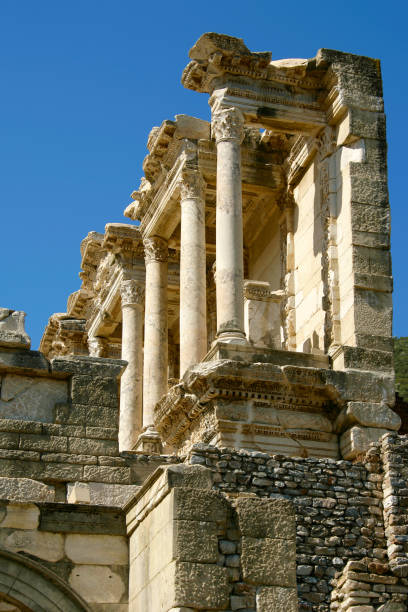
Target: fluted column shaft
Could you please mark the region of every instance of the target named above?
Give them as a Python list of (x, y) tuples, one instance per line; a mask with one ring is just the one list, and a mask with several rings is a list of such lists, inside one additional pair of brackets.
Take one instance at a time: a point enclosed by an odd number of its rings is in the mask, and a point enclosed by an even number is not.
[(217, 145), (216, 225), (216, 287), (217, 309), (217, 337), (226, 341), (245, 341), (244, 320), (243, 265), (242, 187), (241, 180), (241, 152), (240, 147), (244, 134), (244, 119), (242, 113), (236, 108), (217, 110), (212, 114), (212, 132), (215, 137)]
[(143, 351), (143, 320), (144, 286), (133, 279), (121, 282), (122, 316), (122, 351), (121, 356), (128, 364), (121, 378), (120, 389), (119, 445), (120, 451), (133, 450), (142, 427), (142, 393)]
[(206, 256), (205, 233), (205, 211), (204, 182), (198, 169), (190, 169), (183, 172), (181, 183), (181, 243), (180, 266), (180, 376), (181, 378), (188, 367), (201, 361), (206, 353), (207, 349), (206, 304)]
[(167, 241), (159, 237), (152, 237), (144, 240), (146, 271), (145, 302), (145, 325), (143, 390), (143, 428), (154, 430), (153, 422), (154, 406), (167, 391), (168, 343), (168, 310), (167, 306), (168, 264), (168, 252)]

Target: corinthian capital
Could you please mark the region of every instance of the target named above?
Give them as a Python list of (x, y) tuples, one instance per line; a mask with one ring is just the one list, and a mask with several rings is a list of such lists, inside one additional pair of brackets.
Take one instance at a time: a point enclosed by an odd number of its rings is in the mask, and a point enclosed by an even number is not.
[(153, 261), (162, 262), (166, 262), (168, 259), (168, 245), (166, 240), (157, 236), (149, 238), (145, 238), (143, 241), (145, 252), (145, 260), (146, 264)]
[(125, 280), (121, 282), (120, 289), (121, 294), (122, 306), (137, 304), (142, 306), (144, 302), (145, 287), (140, 282), (133, 280)]
[(205, 182), (200, 171), (197, 169), (188, 168), (183, 170), (180, 181), (180, 196), (181, 200), (190, 199), (204, 199)]
[(237, 108), (234, 107), (226, 109), (221, 109), (213, 112), (211, 126), (212, 133), (215, 137), (217, 143), (226, 140), (235, 140), (241, 143), (244, 137), (244, 118), (242, 112)]

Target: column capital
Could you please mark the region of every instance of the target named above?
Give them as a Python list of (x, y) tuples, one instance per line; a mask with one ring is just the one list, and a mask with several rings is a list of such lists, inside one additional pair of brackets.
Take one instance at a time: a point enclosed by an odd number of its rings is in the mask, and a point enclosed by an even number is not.
[(197, 168), (184, 168), (180, 177), (180, 201), (188, 199), (204, 199), (204, 192), (206, 184), (202, 176), (201, 171)]
[(168, 258), (168, 242), (163, 238), (156, 236), (145, 238), (143, 241), (145, 252), (145, 260), (146, 264), (154, 261), (159, 262), (167, 262)]
[(217, 110), (212, 113), (211, 130), (217, 144), (223, 141), (236, 141), (240, 144), (242, 143), (244, 136), (244, 117), (241, 111), (235, 107)]
[(143, 305), (144, 301), (145, 292), (145, 288), (143, 284), (135, 280), (125, 280), (121, 282), (120, 289), (122, 303), (122, 307), (129, 305)]

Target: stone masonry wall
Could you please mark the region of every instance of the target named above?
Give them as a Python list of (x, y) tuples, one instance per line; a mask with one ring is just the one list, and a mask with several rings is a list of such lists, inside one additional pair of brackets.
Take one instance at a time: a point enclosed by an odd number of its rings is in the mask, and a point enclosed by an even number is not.
[[(292, 458), (255, 452), (224, 449), (203, 445), (195, 445), (188, 459), (189, 464), (208, 466), (213, 472), (214, 488), (229, 496), (245, 494), (267, 499), (290, 499), (295, 508), (297, 533), (296, 544), (297, 579), (300, 611), (329, 611), (332, 590), (337, 588), (336, 576), (341, 581), (342, 570), (348, 571), (351, 562), (361, 562), (360, 572), (365, 571), (376, 592), (375, 604), (384, 605), (396, 590), (402, 598), (408, 593), (407, 566), (401, 560), (405, 553), (408, 530), (408, 516), (405, 512), (406, 475), (403, 470), (408, 463), (408, 438), (394, 435), (383, 436), (380, 446), (371, 448), (361, 462), (337, 461), (328, 459)], [(393, 487), (401, 487), (398, 495), (389, 490), (390, 469), (394, 480), (390, 481)], [(370, 599), (360, 594), (360, 604), (369, 603)], [(401, 569), (396, 577), (391, 571), (397, 564)], [(383, 514), (383, 485), (385, 494), (385, 514)], [(378, 608), (366, 607), (363, 612), (370, 612)], [(332, 610), (339, 608), (334, 597)], [(399, 562), (392, 561), (397, 551)], [(347, 603), (341, 610), (350, 610)], [(242, 579), (236, 574), (237, 584)]]
[(141, 455), (129, 452), (120, 454), (118, 444), (119, 400), (119, 379), (125, 363), (119, 360), (84, 357), (61, 357), (48, 361), (41, 353), (34, 351), (8, 351), (4, 348), (0, 353), (0, 499), (88, 503), (120, 506), (135, 493), (146, 477), (160, 465), (166, 462), (178, 462), (178, 458)]

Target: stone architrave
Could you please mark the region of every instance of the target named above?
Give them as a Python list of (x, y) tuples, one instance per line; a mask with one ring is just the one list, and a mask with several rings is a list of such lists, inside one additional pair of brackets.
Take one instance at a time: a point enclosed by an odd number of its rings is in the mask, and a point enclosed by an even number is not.
[(240, 148), (244, 135), (244, 118), (242, 112), (235, 107), (213, 111), (212, 116), (212, 133), (216, 140), (217, 148), (217, 181), (216, 204), (216, 264), (217, 336), (224, 341), (239, 342), (245, 342), (244, 319), (243, 272), (243, 234), (241, 168), (241, 152)]
[(160, 452), (160, 438), (154, 428), (153, 411), (156, 404), (167, 391), (168, 345), (168, 316), (167, 307), (168, 299), (167, 295), (168, 273), (168, 246), (166, 240), (158, 236), (144, 239), (146, 272), (144, 357), (143, 378), (143, 432), (139, 437), (136, 450), (144, 451), (144, 442), (148, 447), (148, 452), (154, 452), (152, 445), (156, 444), (156, 450)]
[(180, 377), (188, 367), (201, 361), (206, 353), (207, 345), (206, 310), (206, 256), (205, 233), (205, 198), (204, 193), (205, 183), (198, 169), (186, 169), (182, 174), (180, 199), (181, 207), (181, 244), (180, 267)]
[(121, 378), (119, 432), (119, 450), (133, 450), (142, 427), (142, 399), (143, 347), (143, 312), (145, 289), (143, 284), (134, 280), (125, 280), (121, 282), (122, 318), (122, 359), (129, 362)]

